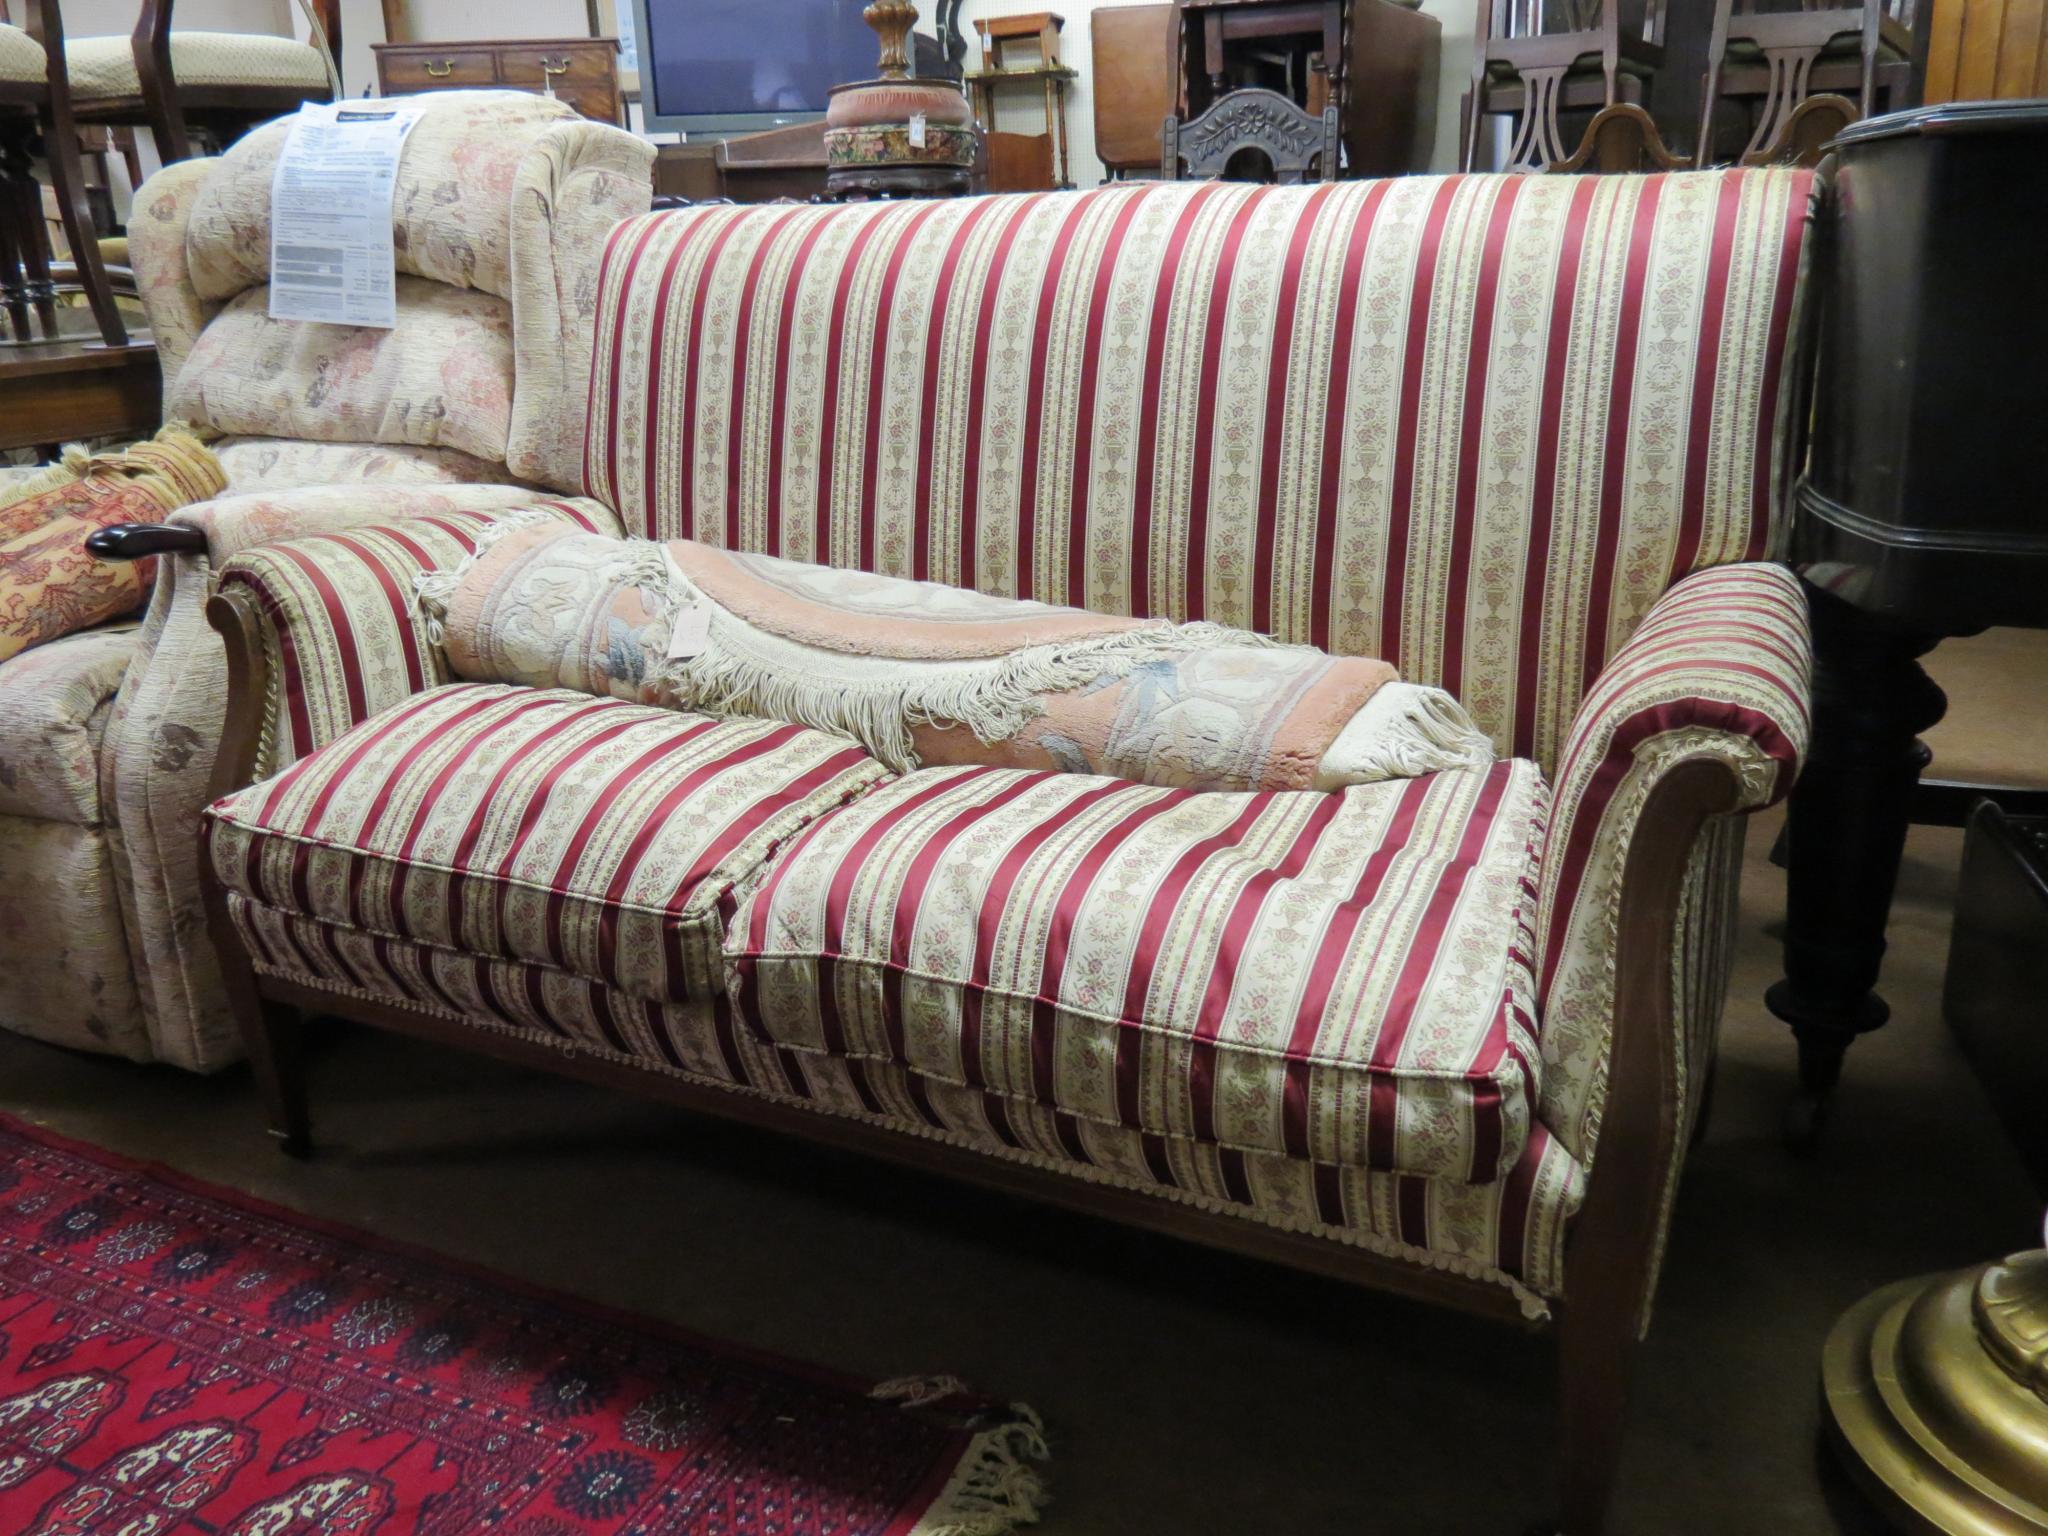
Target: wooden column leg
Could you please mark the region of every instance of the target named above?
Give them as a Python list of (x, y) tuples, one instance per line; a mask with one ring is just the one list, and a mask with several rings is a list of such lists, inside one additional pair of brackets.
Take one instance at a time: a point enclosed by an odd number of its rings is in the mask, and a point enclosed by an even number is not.
[[(0, 206), (0, 315), (6, 316), (8, 330), (14, 340), (28, 340), (31, 336), (29, 309), (26, 300), (26, 275), (17, 253), (11, 209)], [(6, 189), (4, 170), (0, 170), (0, 204), (4, 204)]]
[(8, 167), (10, 187), (16, 205), (12, 215), (19, 229), (21, 269), (25, 297), (36, 313), (44, 336), (54, 340), (59, 334), (55, 286), (52, 278), (49, 233), (43, 210), (41, 187), (26, 161)]
[(1885, 934), (1917, 781), (1931, 754), (1917, 736), (1942, 718), (1947, 699), (1918, 663), (1938, 637), (1895, 628), (1822, 590), (1808, 586), (1815, 647), (1813, 736), (1809, 758), (1788, 804), (1785, 976), (1766, 993), (1771, 1012), (1792, 1027), (1798, 1045), (1800, 1089), (1787, 1130), (1795, 1145), (1810, 1146), (1853, 1039), (1886, 1023), (1890, 1010), (1874, 991), (1886, 945)]
[[(32, 337), (29, 302), (31, 284), (25, 243), (37, 233), (33, 228), (22, 227), (14, 185), (14, 166), (22, 148), (12, 134), (0, 139), (0, 312), (8, 317), (15, 340), (28, 340)], [(34, 210), (34, 218), (40, 220), (40, 207)]]
[(1559, 1335), (1560, 1441), (1560, 1500), (1557, 1536), (1601, 1536), (1613, 1494), (1623, 1445), (1632, 1368), (1638, 1345), (1633, 1326), (1634, 1309), (1617, 1305), (1567, 1307)]
[(263, 997), (224, 911), (223, 898), (215, 881), (205, 878), (204, 889), (211, 931), (220, 955), (223, 982), (268, 1120), (269, 1132), (287, 1155), (304, 1158), (311, 1155), (310, 1121), (303, 1067), (302, 1021), (296, 1008)]
[(92, 220), (87, 201), (76, 127), (66, 94), (60, 101), (53, 96), (50, 127), (45, 136), (47, 159), (63, 225), (75, 267), (103, 342), (110, 347), (126, 345), (128, 338), (98, 247), (98, 232)]
[(244, 1043), (269, 1117), (270, 1132), (287, 1155), (303, 1158), (311, 1155), (310, 1123), (303, 1069), (302, 1026), (297, 1009), (264, 999), (258, 1003), (255, 1021), (242, 1019)]

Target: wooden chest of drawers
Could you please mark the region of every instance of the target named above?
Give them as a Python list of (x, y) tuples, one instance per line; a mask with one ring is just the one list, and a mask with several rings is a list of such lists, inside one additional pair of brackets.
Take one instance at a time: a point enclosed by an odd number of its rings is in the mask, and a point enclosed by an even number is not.
[(616, 125), (622, 118), (616, 59), (618, 42), (612, 38), (467, 40), (447, 44), (418, 42), (372, 44), (377, 61), (380, 95), (390, 96), (451, 89), (505, 88), (549, 92), (589, 118)]

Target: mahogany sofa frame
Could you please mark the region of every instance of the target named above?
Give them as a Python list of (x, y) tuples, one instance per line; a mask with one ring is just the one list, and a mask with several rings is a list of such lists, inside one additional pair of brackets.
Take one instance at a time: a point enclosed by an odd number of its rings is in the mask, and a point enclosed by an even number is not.
[[(1608, 1093), (1599, 1135), (1599, 1165), (1568, 1238), (1564, 1301), (1553, 1301), (1554, 1323), (1531, 1323), (1505, 1288), (1304, 1234), (1290, 1232), (869, 1125), (648, 1072), (565, 1042), (540, 1043), (255, 972), (210, 865), (201, 861), (210, 934), (220, 954), (233, 1006), (275, 1136), (292, 1156), (309, 1156), (312, 1144), (301, 1045), (302, 1012), (332, 1016), (633, 1093), (1163, 1234), (1555, 1334), (1560, 1360), (1559, 1536), (1595, 1536), (1602, 1530), (1620, 1454), (1633, 1356), (1646, 1320), (1663, 1190), (1683, 1150), (1677, 1093), (1674, 939), (1689, 856), (1710, 821), (1737, 808), (1740, 784), (1721, 763), (1697, 760), (1679, 765), (1654, 787), (1641, 815), (1624, 871)], [(225, 641), (229, 680), (227, 723), (212, 786), (215, 798), (250, 784), (256, 775), (269, 675), (256, 601), (245, 589), (229, 587), (209, 600), (208, 619)]]

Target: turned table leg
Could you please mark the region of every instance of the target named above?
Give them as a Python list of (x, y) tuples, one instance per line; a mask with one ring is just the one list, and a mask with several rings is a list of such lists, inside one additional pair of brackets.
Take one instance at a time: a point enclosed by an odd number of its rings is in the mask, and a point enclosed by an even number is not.
[(1793, 1030), (1798, 1046), (1800, 1088), (1787, 1129), (1795, 1143), (1810, 1144), (1853, 1039), (1886, 1023), (1890, 1010), (1874, 990), (1886, 945), (1885, 932), (1918, 779), (1931, 754), (1917, 736), (1941, 719), (1948, 701), (1918, 662), (1941, 638), (1889, 623), (1809, 584), (1815, 650), (1813, 736), (1808, 761), (1789, 803), (1786, 847), (1788, 878), (1783, 978), (1767, 991), (1767, 1006)]

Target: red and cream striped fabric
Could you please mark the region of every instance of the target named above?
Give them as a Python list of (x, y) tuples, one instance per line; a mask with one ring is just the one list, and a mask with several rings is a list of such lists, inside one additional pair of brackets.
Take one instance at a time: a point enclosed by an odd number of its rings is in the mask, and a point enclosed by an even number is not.
[(614, 520), (605, 507), (579, 499), (536, 501), (528, 508), (447, 512), (292, 539), (243, 551), (221, 569), (221, 588), (245, 588), (256, 598), (274, 644), (272, 688), (276, 717), (258, 773), (269, 773), (303, 756), (382, 710), (453, 678), (415, 603), (414, 578), (419, 572), (449, 569), (474, 552), (484, 531), (508, 521), (550, 517), (590, 532), (616, 532)]
[(1358, 787), (1340, 793), (1196, 793), (1085, 775), (982, 768), (937, 768), (908, 775), (821, 822), (783, 857), (728, 928), (728, 990), (743, 1019), (769, 1042), (799, 1051), (903, 1064), (930, 1078), (1161, 1136), (1330, 1164), (1486, 1182), (1517, 1164), (1530, 1129), (1537, 1063), (1529, 967), (1535, 877), (1547, 797), (1534, 765), (1523, 761)]
[(1405, 178), (1300, 188), (1136, 182), (1089, 192), (825, 208), (711, 207), (654, 214), (617, 227), (602, 272), (585, 484), (634, 530), (1121, 614), (1211, 619), (1389, 663), (1460, 698), (1501, 750), (1553, 766), (1580, 697), (1665, 588), (1688, 572), (1769, 552), (1788, 470), (1789, 363), (1810, 173), (1743, 169), (1655, 176)]
[(271, 907), (358, 929), (479, 955), (528, 960), (601, 981), (637, 1000), (672, 1001), (718, 993), (724, 918), (777, 846), (822, 814), (887, 778), (887, 772), (842, 738), (774, 721), (722, 720), (568, 692), (489, 684), (457, 684), (424, 692), (377, 716), (277, 775), (217, 802), (207, 811), (208, 863), (223, 887)]
[(256, 969), (343, 994), (374, 999), (478, 1029), (514, 1035), (567, 1054), (587, 1055), (769, 1099), (812, 1113), (851, 1117), (1037, 1167), (1371, 1250), (1512, 1289), (1533, 1317), (1562, 1292), (1565, 1238), (1586, 1186), (1577, 1164), (1539, 1123), (1510, 1174), (1484, 1184), (1328, 1165), (1276, 1154), (1242, 1152), (1105, 1124), (1056, 1109), (938, 1081), (897, 1065), (823, 1056), (766, 1046), (716, 999), (668, 1003), (631, 998), (597, 981), (546, 966), (461, 953), (298, 916), (230, 892), (229, 911)]
[[(1672, 587), (1605, 670), (1580, 710), (1558, 769), (1553, 826), (1543, 867), (1537, 938), (1542, 1001), (1542, 1117), (1574, 1155), (1591, 1165), (1596, 1140), (1615, 1001), (1615, 946), (1623, 872), (1644, 804), (1657, 782), (1682, 762), (1703, 759), (1726, 764), (1741, 785), (1740, 811), (1771, 804), (1788, 793), (1808, 741), (1810, 650), (1806, 604), (1796, 578), (1784, 567), (1747, 563), (1699, 573)], [(1678, 929), (1676, 973), (1682, 993), (1679, 1091), (1687, 1116), (1693, 1112), (1728, 958), (1718, 939), (1726, 928), (1736, 842), (1718, 830), (1703, 839), (1688, 876), (1687, 910)]]

